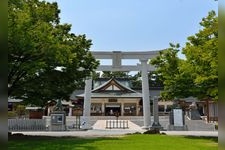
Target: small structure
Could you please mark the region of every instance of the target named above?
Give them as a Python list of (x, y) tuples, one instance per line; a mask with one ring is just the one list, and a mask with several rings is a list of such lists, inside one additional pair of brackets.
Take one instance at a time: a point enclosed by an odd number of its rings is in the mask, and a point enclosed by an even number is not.
[(168, 115), (169, 114), (171, 110), (173, 105), (173, 101), (165, 101), (159, 100), (158, 102), (158, 106), (159, 110), (157, 111), (159, 111), (159, 115)]
[(22, 106), (23, 100), (19, 99), (15, 99), (15, 98), (8, 97), (8, 118), (25, 118), (26, 116), (25, 107), (23, 104)]
[(52, 113), (50, 114), (51, 118), (50, 130), (53, 131), (62, 131), (66, 130), (66, 115), (65, 111), (62, 110), (62, 104), (61, 100), (58, 100), (56, 105)]
[[(204, 99), (200, 100), (194, 97), (189, 97), (187, 98), (179, 99), (179, 103), (181, 104), (183, 108), (186, 112), (186, 115), (191, 119), (197, 119), (197, 118), (202, 119), (208, 121), (206, 122), (211, 122), (218, 121), (218, 103), (219, 102), (208, 99)], [(200, 118), (197, 116), (198, 117), (194, 117), (192, 116), (196, 114), (193, 112), (195, 112), (199, 113), (200, 117)]]
[(168, 126), (168, 130), (183, 131), (189, 130), (188, 129), (186, 124), (185, 126), (185, 121), (184, 112), (181, 108), (177, 107), (174, 107), (170, 113), (169, 120), (170, 124)]
[[(66, 114), (66, 116), (72, 116), (74, 115), (73, 110), (74, 104), (73, 106), (72, 101), (67, 101), (63, 100), (62, 99), (60, 108), (63, 112), (64, 110)], [(54, 100), (51, 100), (50, 102), (49, 100), (46, 106), (46, 111), (47, 111), (45, 115), (50, 116), (50, 114), (54, 111), (56, 111), (56, 109), (59, 109), (58, 106), (55, 105), (60, 105), (56, 103), (58, 102)]]
[(27, 106), (25, 109), (29, 111), (29, 119), (42, 119), (44, 113), (43, 112), (43, 108), (41, 107), (37, 107)]
[(188, 113), (191, 120), (200, 120), (201, 118), (200, 114), (197, 107), (196, 102), (192, 102), (192, 103), (189, 107), (189, 112)]
[(23, 101), (24, 100), (11, 98), (9, 96), (8, 101), (8, 111), (15, 111), (15, 109), (16, 105), (17, 105)]

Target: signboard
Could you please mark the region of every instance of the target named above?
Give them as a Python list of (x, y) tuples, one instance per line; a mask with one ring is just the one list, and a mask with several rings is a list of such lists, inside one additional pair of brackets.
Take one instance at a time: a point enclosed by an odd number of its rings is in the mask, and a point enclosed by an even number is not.
[(173, 109), (174, 121), (174, 126), (183, 126), (183, 116), (182, 109)]
[(63, 114), (51, 114), (51, 123), (54, 124), (61, 124), (59, 125), (64, 124), (63, 122), (64, 116)]
[(110, 107), (119, 108), (121, 106), (118, 104), (106, 104), (106, 107)]
[(107, 102), (117, 102), (117, 99), (113, 98), (111, 98), (107, 100), (109, 101)]

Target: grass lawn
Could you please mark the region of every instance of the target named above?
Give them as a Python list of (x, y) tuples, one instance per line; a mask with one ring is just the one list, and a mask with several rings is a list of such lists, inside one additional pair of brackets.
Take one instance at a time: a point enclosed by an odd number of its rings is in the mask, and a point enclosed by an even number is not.
[(123, 137), (91, 138), (86, 138), (64, 137), (43, 137), (27, 136), (9, 137), (8, 150), (218, 150), (218, 143), (217, 138), (195, 137), (173, 136), (164, 135), (136, 134), (131, 135), (127, 135)]

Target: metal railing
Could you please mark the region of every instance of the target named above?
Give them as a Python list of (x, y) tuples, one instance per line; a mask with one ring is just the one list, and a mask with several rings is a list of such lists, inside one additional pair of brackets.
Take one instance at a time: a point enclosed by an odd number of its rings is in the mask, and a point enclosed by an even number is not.
[(128, 124), (128, 120), (107, 120), (106, 123), (106, 129), (125, 129), (129, 128)]
[(46, 129), (46, 124), (44, 119), (8, 119), (8, 131), (45, 131)]
[(81, 129), (81, 125), (83, 125), (81, 122), (80, 116), (76, 116), (75, 118), (75, 122), (74, 120), (70, 121), (72, 120), (68, 121), (68, 119), (66, 123), (69, 124), (71, 124), (67, 126), (67, 129), (70, 130), (75, 130), (73, 129), (77, 130)]

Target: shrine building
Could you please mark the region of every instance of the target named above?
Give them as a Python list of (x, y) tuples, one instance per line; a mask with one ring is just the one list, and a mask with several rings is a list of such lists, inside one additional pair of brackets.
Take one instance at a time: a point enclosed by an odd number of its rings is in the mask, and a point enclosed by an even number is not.
[[(91, 92), (91, 116), (108, 116), (115, 115), (115, 113), (119, 113), (120, 116), (138, 116), (143, 115), (142, 102), (142, 94), (130, 88), (131, 86), (129, 80), (124, 79), (120, 81), (114, 78), (112, 78), (107, 81), (105, 80), (96, 80), (93, 85), (93, 89)], [(84, 93), (82, 94), (76, 95), (78, 101), (84, 101)]]

